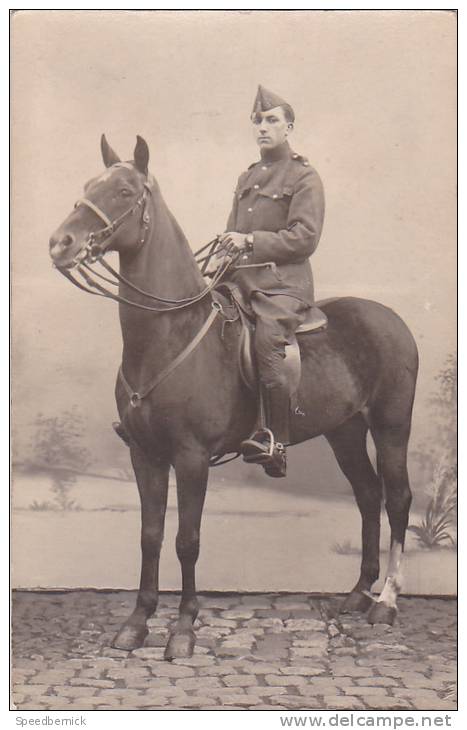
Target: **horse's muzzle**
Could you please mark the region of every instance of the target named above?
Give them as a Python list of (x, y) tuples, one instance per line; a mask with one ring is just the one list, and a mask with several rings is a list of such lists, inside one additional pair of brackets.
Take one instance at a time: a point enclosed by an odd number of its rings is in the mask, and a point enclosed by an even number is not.
[(76, 244), (76, 239), (74, 235), (70, 233), (63, 233), (57, 232), (50, 237), (49, 244), (49, 252), (54, 265), (60, 268), (72, 268), (76, 263), (76, 259), (81, 249)]

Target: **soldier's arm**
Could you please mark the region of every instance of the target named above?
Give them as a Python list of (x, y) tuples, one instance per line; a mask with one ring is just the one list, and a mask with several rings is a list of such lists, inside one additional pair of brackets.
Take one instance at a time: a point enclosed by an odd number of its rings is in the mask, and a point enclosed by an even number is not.
[(231, 211), (229, 215), (225, 231), (231, 231), (235, 230), (235, 227), (237, 218), (238, 202), (237, 195), (234, 193), (234, 197)]
[(225, 231), (234, 231), (236, 230), (238, 214), (238, 198), (237, 191), (243, 184), (248, 175), (248, 171), (241, 174), (238, 178), (233, 200), (232, 207), (230, 214), (228, 218), (226, 227)]
[(263, 263), (269, 261), (273, 261), (279, 265), (289, 263), (298, 263), (309, 257), (314, 251), (318, 244), (323, 224), (325, 203), (323, 186), (319, 176), (314, 170), (310, 170), (297, 181), (290, 205), (286, 228), (277, 232), (261, 231), (253, 231), (253, 248), (251, 260), (255, 263)]

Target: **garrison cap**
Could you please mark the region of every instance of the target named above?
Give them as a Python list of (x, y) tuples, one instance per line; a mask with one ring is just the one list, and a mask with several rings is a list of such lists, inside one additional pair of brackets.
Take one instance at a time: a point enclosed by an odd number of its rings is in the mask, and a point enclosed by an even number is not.
[(255, 116), (259, 113), (269, 111), (269, 110), (279, 106), (286, 107), (290, 117), (290, 121), (294, 123), (295, 117), (292, 107), (285, 100), (275, 93), (270, 91), (261, 85), (259, 84), (252, 112), (252, 116)]

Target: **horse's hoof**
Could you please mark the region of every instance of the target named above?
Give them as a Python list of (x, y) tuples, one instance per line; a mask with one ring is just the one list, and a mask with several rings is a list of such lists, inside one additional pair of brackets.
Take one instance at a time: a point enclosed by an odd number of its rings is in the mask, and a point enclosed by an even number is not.
[(367, 617), (368, 623), (373, 624), (387, 624), (392, 626), (398, 611), (395, 607), (391, 606), (384, 602), (375, 602), (372, 606)]
[(195, 643), (195, 632), (187, 630), (182, 632), (172, 633), (169, 638), (164, 655), (164, 658), (168, 661), (177, 658), (191, 658), (193, 654)]
[(373, 602), (371, 598), (359, 591), (352, 591), (345, 599), (340, 609), (340, 613), (345, 613), (360, 612), (365, 613), (369, 609)]
[(125, 625), (116, 635), (111, 644), (112, 648), (129, 651), (142, 647), (145, 639), (148, 633), (148, 630), (146, 626), (137, 626)]

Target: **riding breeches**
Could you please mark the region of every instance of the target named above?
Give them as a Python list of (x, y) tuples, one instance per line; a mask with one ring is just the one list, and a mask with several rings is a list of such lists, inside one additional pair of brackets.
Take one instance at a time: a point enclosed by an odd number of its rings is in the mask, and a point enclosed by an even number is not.
[(255, 350), (260, 378), (262, 384), (266, 389), (290, 390), (284, 370), (285, 346), (294, 342), (296, 329), (305, 319), (310, 306), (306, 303), (288, 295), (267, 295), (257, 291), (252, 295), (251, 304), (256, 318), (255, 341)]

